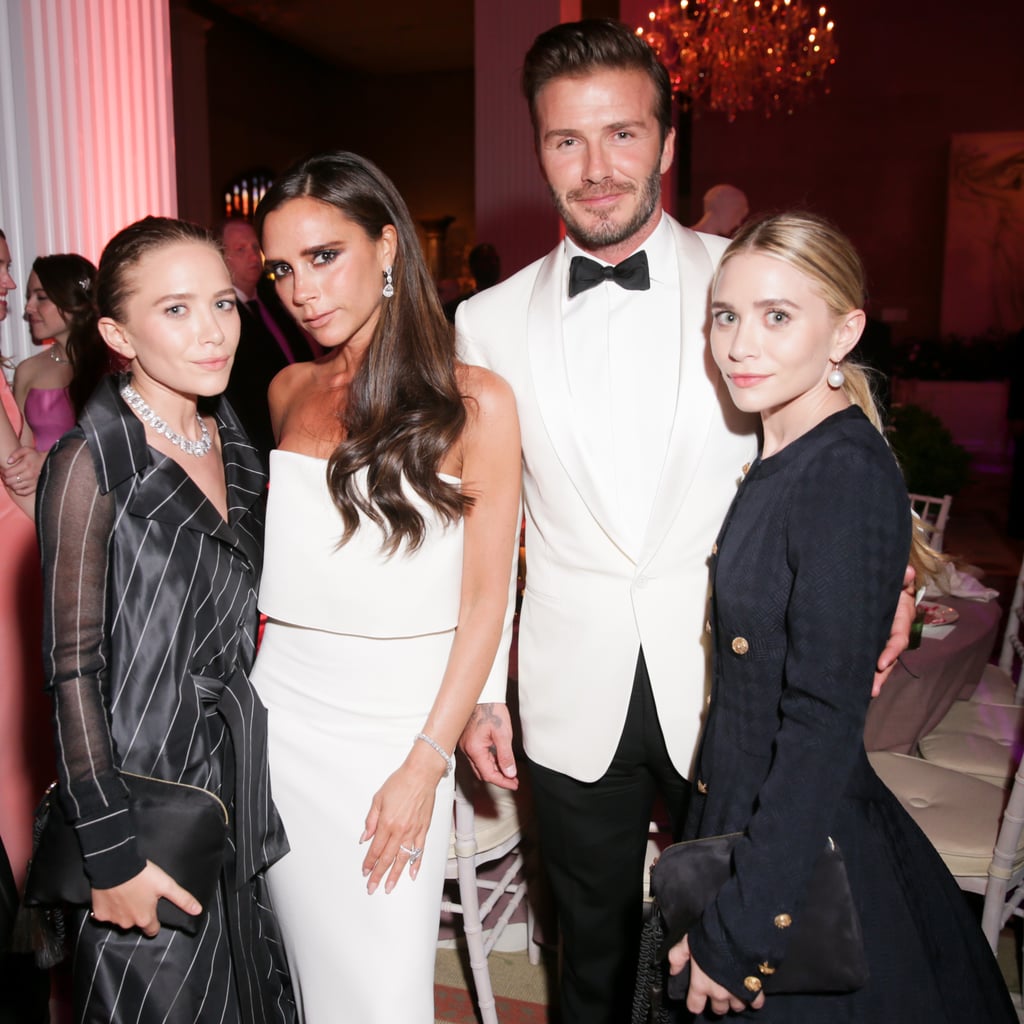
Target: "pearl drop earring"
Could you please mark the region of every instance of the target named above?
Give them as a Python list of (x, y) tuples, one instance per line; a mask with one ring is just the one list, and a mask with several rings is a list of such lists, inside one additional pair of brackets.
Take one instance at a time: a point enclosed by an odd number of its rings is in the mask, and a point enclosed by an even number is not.
[(839, 363), (833, 363), (833, 370), (828, 374), (827, 379), (828, 386), (833, 390), (837, 390), (841, 388), (845, 382), (845, 375)]

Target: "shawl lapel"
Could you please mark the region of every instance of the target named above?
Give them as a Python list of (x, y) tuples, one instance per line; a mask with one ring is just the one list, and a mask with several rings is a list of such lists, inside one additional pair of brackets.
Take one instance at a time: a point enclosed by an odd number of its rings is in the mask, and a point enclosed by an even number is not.
[(564, 246), (560, 243), (542, 262), (531, 295), (527, 319), (527, 333), (530, 370), (534, 389), (544, 426), (559, 460), (591, 514), (612, 542), (630, 559), (629, 549), (610, 509), (602, 499), (594, 467), (580, 438), (580, 431), (577, 427), (567, 375), (562, 328), (562, 293), (566, 280)]
[(718, 374), (708, 346), (709, 286), (714, 269), (711, 257), (695, 233), (684, 230), (673, 219), (669, 221), (676, 247), (681, 286), (679, 378), (675, 413), (666, 456), (646, 532), (640, 562), (645, 562), (652, 557), (687, 497), (706, 444), (713, 415), (720, 410), (717, 396)]

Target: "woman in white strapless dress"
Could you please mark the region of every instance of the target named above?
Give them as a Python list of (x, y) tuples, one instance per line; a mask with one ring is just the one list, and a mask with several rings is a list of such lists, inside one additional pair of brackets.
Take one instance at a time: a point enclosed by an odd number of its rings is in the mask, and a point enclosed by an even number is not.
[(292, 847), (269, 876), (305, 1024), (430, 1024), (433, 1020), (433, 969), (441, 891), (451, 825), (454, 747), (478, 699), (504, 700), (516, 563), (520, 466), (518, 424), (510, 388), (489, 371), (456, 363), (454, 346), (405, 205), (386, 176), (362, 157), (338, 152), (311, 158), (282, 176), (260, 204), (256, 221), (268, 265), (285, 306), (327, 352), (313, 363), (294, 364), (275, 377), (268, 396), (279, 449), (272, 453), (265, 564), (259, 604), (269, 618), (252, 678), (269, 711), (271, 783)]

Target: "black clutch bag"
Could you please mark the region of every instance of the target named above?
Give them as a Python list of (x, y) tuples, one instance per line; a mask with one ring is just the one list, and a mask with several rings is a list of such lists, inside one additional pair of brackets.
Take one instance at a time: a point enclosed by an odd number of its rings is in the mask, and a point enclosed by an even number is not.
[[(803, 902), (790, 927), (786, 955), (772, 973), (761, 976), (765, 994), (780, 993), (844, 993), (860, 989), (868, 978), (860, 921), (852, 898), (844, 862), (837, 845), (830, 838), (814, 869)], [(678, 843), (667, 848), (654, 866), (651, 877), (651, 890), (661, 917), (664, 936), (660, 952), (662, 957), (698, 922), (708, 904), (732, 875), (732, 850), (742, 832)], [(689, 969), (668, 978), (668, 995), (673, 999), (685, 999), (689, 984)]]
[[(205, 910), (213, 899), (221, 872), (228, 834), (228, 812), (218, 796), (200, 787), (122, 772), (122, 778), (130, 792), (131, 810), (139, 852), (162, 869), (199, 900)], [(54, 783), (48, 790), (36, 813), (35, 846), (25, 887), (24, 903), (29, 906), (56, 907), (63, 904), (90, 905), (92, 888), (84, 870), (82, 853), (75, 831), (63, 814)], [(166, 899), (160, 899), (157, 907), (160, 923), (195, 935), (203, 915), (190, 916)]]

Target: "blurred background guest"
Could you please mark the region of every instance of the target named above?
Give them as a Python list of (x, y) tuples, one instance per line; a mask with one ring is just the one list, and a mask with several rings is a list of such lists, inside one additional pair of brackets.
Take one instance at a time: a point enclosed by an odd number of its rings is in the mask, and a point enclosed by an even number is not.
[(468, 263), (474, 282), (473, 289), (443, 304), (444, 313), (449, 322), (454, 323), (456, 309), (461, 303), (479, 292), (498, 283), (501, 275), (500, 266), (500, 259), (494, 246), (488, 243), (480, 243), (471, 250), (468, 257)]
[(700, 220), (692, 226), (692, 230), (731, 238), (749, 214), (749, 205), (745, 194), (738, 187), (724, 183), (713, 186), (703, 196), (703, 214)]
[(18, 364), (14, 377), (14, 394), (26, 425), (22, 429), (21, 439), (24, 447), (4, 470), (4, 481), (8, 488), (22, 496), (32, 495), (42, 461), (42, 456), (62, 434), (71, 429), (89, 396), (110, 367), (109, 355), (97, 332), (92, 296), (96, 270), (92, 263), (78, 254), (56, 254), (35, 259), (27, 282), (26, 317), (35, 343), (47, 345), (42, 351)]
[(291, 363), (311, 360), (314, 354), (307, 334), (284, 310), (272, 287), (260, 286), (264, 279), (262, 254), (255, 230), (249, 222), (239, 217), (221, 223), (218, 233), (233, 286), (239, 299), (238, 307), (241, 320), (241, 338), (226, 393), (254, 446), (260, 451), (264, 464), (274, 443), (267, 399), (269, 383), (279, 371)]
[[(48, 713), (42, 686), (41, 578), (33, 520), (34, 496), (20, 496), (0, 486), (0, 660), (4, 669), (0, 674), (0, 837), (10, 862), (15, 893), (20, 893), (31, 851), (33, 810), (52, 772), (52, 750), (47, 723)], [(35, 969), (31, 952), (9, 952), (4, 935), (0, 939), (0, 1024), (47, 1021), (47, 974)], [(0, 371), (0, 465), (21, 448), (22, 416), (4, 377)], [(5, 235), (0, 230), (0, 324), (7, 318), (7, 293), (17, 287), (11, 275), (11, 256)]]

